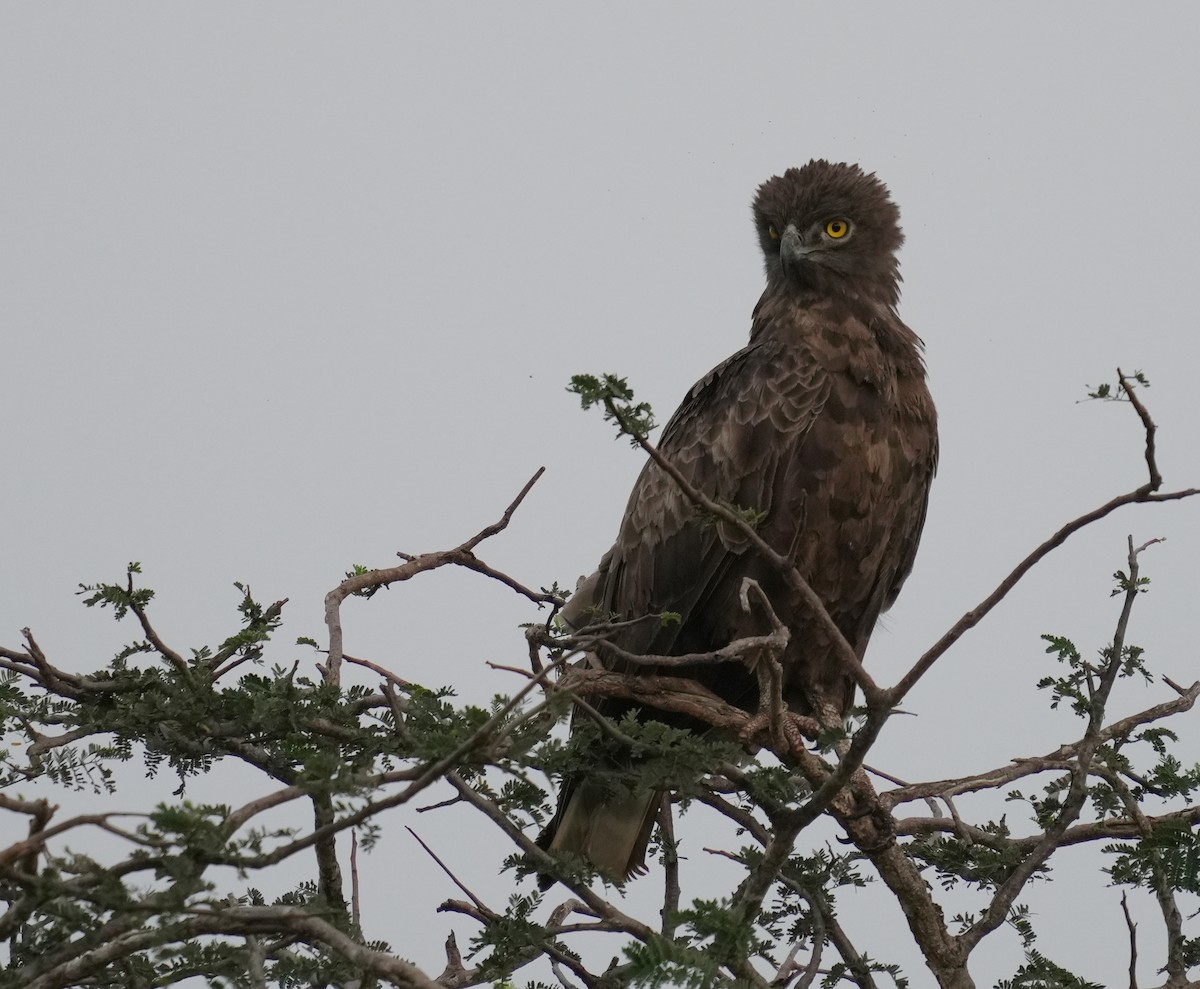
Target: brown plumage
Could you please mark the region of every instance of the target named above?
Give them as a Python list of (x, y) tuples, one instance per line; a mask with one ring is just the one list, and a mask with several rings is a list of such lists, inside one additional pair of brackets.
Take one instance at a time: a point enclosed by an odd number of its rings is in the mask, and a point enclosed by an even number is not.
[[(693, 387), (662, 433), (659, 448), (693, 485), (710, 497), (766, 513), (757, 530), (772, 547), (791, 556), (860, 658), (880, 614), (892, 604), (913, 565), (937, 458), (936, 412), (926, 386), (920, 339), (896, 315), (900, 281), (895, 253), (903, 241), (898, 211), (881, 181), (854, 165), (813, 161), (770, 179), (759, 188), (752, 209), (766, 264), (767, 287), (754, 310), (749, 344), (711, 371)], [(703, 524), (672, 480), (651, 461), (634, 486), (615, 544), (569, 604), (564, 617), (575, 625), (597, 610), (627, 619), (671, 610), (683, 616), (678, 624), (647, 622), (613, 636), (627, 652), (661, 655), (711, 651), (743, 635), (762, 633), (762, 618), (742, 609), (738, 596), (744, 577), (757, 578), (792, 635), (784, 659), (784, 699), (795, 712), (848, 713), (855, 687), (830, 644), (789, 597), (777, 573), (725, 527)], [(595, 774), (565, 781), (557, 814), (538, 840), (541, 847), (583, 856), (608, 878), (621, 881), (642, 870), (658, 795), (640, 791), (616, 800)], [(758, 709), (756, 677), (742, 665), (726, 664), (661, 671), (695, 678), (729, 701), (750, 711)], [(608, 700), (598, 705), (605, 714), (619, 718), (632, 705)], [(676, 716), (654, 711), (656, 720), (699, 727)]]

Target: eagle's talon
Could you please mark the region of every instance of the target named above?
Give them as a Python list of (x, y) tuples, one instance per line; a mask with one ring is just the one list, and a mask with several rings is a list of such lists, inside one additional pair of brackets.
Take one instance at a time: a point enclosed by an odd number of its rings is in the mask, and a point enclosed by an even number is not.
[[(779, 738), (775, 736), (773, 720), (769, 712), (761, 711), (749, 719), (739, 732), (739, 739), (749, 747), (768, 747), (782, 755), (790, 755), (804, 750), (808, 741), (815, 741), (820, 733), (820, 726), (815, 719), (788, 711), (781, 714), (778, 720)], [(754, 741), (760, 734), (765, 736), (759, 742)]]

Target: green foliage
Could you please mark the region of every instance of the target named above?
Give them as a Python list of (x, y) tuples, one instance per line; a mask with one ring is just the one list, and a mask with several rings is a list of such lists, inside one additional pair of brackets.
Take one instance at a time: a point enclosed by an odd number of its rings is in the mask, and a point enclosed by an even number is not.
[[(933, 867), (943, 889), (951, 890), (964, 881), (979, 889), (996, 889), (1025, 858), (1025, 852), (1007, 840), (1011, 834), (1005, 819), (989, 821), (977, 826), (979, 830), (994, 838), (992, 842), (941, 835), (921, 836), (910, 841), (906, 846), (908, 853), (921, 862)], [(1041, 867), (1035, 871), (1034, 878), (1043, 877), (1049, 867)]]
[(647, 438), (656, 425), (651, 407), (647, 402), (634, 403), (634, 393), (624, 378), (607, 373), (598, 377), (588, 374), (573, 375), (567, 390), (580, 398), (582, 408), (587, 410), (597, 405), (604, 406), (604, 420), (617, 424), (619, 436), (628, 436), (633, 446), (639, 446), (639, 441)]
[(1077, 976), (1051, 961), (1035, 949), (1026, 950), (1026, 961), (1017, 971), (1011, 980), (1003, 980), (998, 983), (996, 989), (1105, 989), (1100, 984), (1089, 982)]
[[(1103, 383), (1097, 386), (1087, 385), (1087, 398), (1093, 400), (1116, 401), (1129, 401), (1127, 396), (1119, 381), (1112, 383)], [(1142, 386), (1146, 388), (1150, 387), (1150, 382), (1142, 371), (1138, 370), (1126, 376), (1132, 387)]]
[[(738, 517), (740, 521), (756, 529), (767, 516), (768, 512), (751, 507), (742, 507), (723, 499), (718, 499), (717, 503)], [(696, 514), (696, 519), (701, 526), (711, 526), (725, 524), (726, 520), (713, 513), (700, 510)]]
[(76, 595), (84, 597), (84, 604), (88, 607), (113, 608), (115, 619), (122, 620), (131, 609), (135, 611), (145, 610), (154, 596), (153, 590), (146, 588), (133, 588), (133, 576), (141, 574), (141, 567), (139, 562), (132, 562), (127, 565), (127, 582), (125, 586), (114, 584), (80, 584)]
[(1163, 888), (1200, 895), (1200, 835), (1189, 822), (1182, 820), (1165, 820), (1157, 823), (1148, 835), (1132, 844), (1115, 843), (1104, 846), (1103, 851), (1114, 856), (1113, 863), (1105, 869), (1115, 884), (1146, 888), (1153, 890)]
[[(374, 569), (361, 564), (353, 564), (350, 570), (344, 572), (344, 578), (347, 579), (367, 575)], [(375, 595), (381, 588), (382, 585), (371, 585), (351, 592), (353, 596), (369, 599)]]
[(745, 798), (741, 805), (748, 810), (757, 805), (772, 808), (779, 807), (789, 803), (796, 803), (811, 794), (811, 788), (805, 780), (786, 767), (777, 765), (754, 765), (743, 771), (742, 780)]
[[(31, 742), (56, 734), (59, 742), (23, 761), (21, 745), (0, 750), (0, 787), (39, 779), (52, 785), (109, 793), (116, 792), (112, 761), (140, 757), (150, 778), (169, 767), (181, 782), (175, 795), (182, 798), (187, 780), (233, 760), (245, 764), (325, 807), (332, 821), (356, 819), (378, 795), (383, 774), (405, 765), (416, 771), (464, 747), (506, 702), (498, 697), (490, 709), (451, 704), (452, 692), (411, 687), (402, 704), (403, 725), (383, 698), (360, 687), (338, 688), (297, 675), (298, 664), (234, 676), (244, 662), (261, 665), (262, 652), (280, 622), (278, 605), (262, 606), (244, 584), (236, 584), (238, 628), (215, 647), (196, 647), (186, 662), (159, 642), (146, 614), (155, 592), (133, 584), (141, 568), (131, 563), (124, 582), (81, 585), (86, 606), (110, 608), (118, 621), (134, 613), (147, 637), (122, 650), (107, 667), (85, 676), (54, 674), (39, 682), (6, 669), (0, 676), (0, 727)], [(38, 869), (16, 887), (0, 885), (0, 896), (21, 905), (9, 918), (22, 916), (9, 943), (8, 975), (0, 972), (0, 987), (24, 985), (27, 975), (99, 943), (126, 918), (160, 932), (88, 982), (95, 985), (166, 984), (202, 971), (216, 985), (249, 986), (246, 945), (241, 938), (190, 937), (180, 925), (213, 902), (266, 907), (255, 888), (217, 901), (211, 866), (228, 865), (244, 875), (307, 850), (294, 827), (264, 827), (225, 804), (195, 804), (181, 798), (123, 825), (130, 852), (117, 864), (47, 847), (38, 853)], [(303, 986), (349, 981), (357, 970), (335, 953), (300, 945), (264, 961), (272, 985)], [(348, 929), (345, 906), (330, 902), (311, 880), (277, 899), (272, 906), (301, 910)], [(505, 735), (502, 762), (525, 759), (545, 734), (532, 724), (512, 724), (521, 712), (514, 710), (496, 726)], [(544, 804), (545, 793), (518, 778), (505, 782), (500, 800), (514, 811)], [(380, 833), (369, 817), (359, 823), (360, 847), (367, 852)], [(469, 772), (473, 756), (464, 751), (460, 771)]]
[(1058, 661), (1068, 665), (1070, 672), (1064, 677), (1045, 677), (1037, 682), (1038, 689), (1052, 689), (1051, 709), (1057, 709), (1064, 700), (1069, 700), (1073, 711), (1080, 716), (1086, 716), (1090, 708), (1089, 677), (1094, 675), (1094, 670), (1085, 664), (1075, 644), (1064, 637), (1044, 634), (1040, 637), (1048, 643), (1046, 653), (1055, 655)]
[(864, 977), (871, 978), (871, 984), (874, 983), (873, 975), (881, 974), (888, 975), (897, 989), (908, 989), (911, 982), (901, 974), (901, 968), (893, 963), (881, 963), (864, 954), (851, 963), (840, 961), (833, 964), (821, 982), (823, 989), (832, 989), (848, 982), (861, 985), (868, 984), (863, 982)]
[(1010, 790), (1005, 798), (1010, 801), (1023, 801), (1029, 804), (1033, 812), (1033, 820), (1040, 829), (1048, 829), (1054, 826), (1062, 807), (1062, 794), (1069, 788), (1071, 780), (1069, 775), (1062, 775), (1053, 778), (1043, 786), (1043, 795), (1026, 795), (1019, 789)]
[(646, 942), (634, 942), (623, 948), (628, 962), (627, 985), (653, 988), (668, 986), (683, 989), (714, 989), (719, 986), (732, 986), (735, 982), (721, 972), (719, 960), (711, 953), (688, 943), (688, 939), (674, 939), (656, 938)]
[(737, 763), (742, 752), (738, 744), (713, 736), (706, 736), (628, 714), (615, 724), (621, 740), (617, 741), (593, 722), (579, 721), (567, 741), (547, 740), (537, 749), (536, 762), (550, 776), (562, 779), (587, 770), (589, 782), (610, 786), (613, 795), (625, 795), (632, 789), (671, 789), (685, 805), (700, 791), (702, 781), (724, 763)]
[(1015, 904), (1010, 910), (1006, 922), (1018, 935), (1024, 948), (1029, 949), (1036, 939), (1036, 933), (1032, 924), (1032, 914), (1029, 907), (1024, 904)]
[(1116, 586), (1110, 591), (1110, 596), (1115, 597), (1123, 595), (1133, 591), (1137, 593), (1145, 593), (1149, 590), (1150, 578), (1142, 576), (1133, 579), (1126, 571), (1119, 569), (1112, 574)]
[(480, 931), (471, 938), (470, 946), (473, 956), (490, 949), (481, 966), (481, 976), (488, 979), (502, 979), (514, 968), (540, 953), (544, 945), (549, 943), (565, 954), (574, 955), (564, 946), (548, 938), (545, 927), (532, 919), (533, 911), (540, 905), (541, 897), (537, 895), (512, 894), (503, 914), (489, 918)]
[[(1068, 667), (1066, 676), (1041, 678), (1037, 684), (1038, 689), (1051, 689), (1051, 708), (1056, 709), (1065, 701), (1069, 702), (1073, 712), (1082, 718), (1090, 716), (1095, 695), (1102, 673), (1114, 660), (1112, 645), (1106, 646), (1099, 651), (1100, 662), (1096, 664), (1085, 661), (1074, 643), (1066, 637), (1044, 634), (1040, 637), (1047, 643), (1046, 652)], [(1117, 661), (1121, 664), (1117, 675), (1122, 678), (1140, 674), (1148, 683), (1151, 677), (1145, 663), (1144, 649), (1135, 645), (1123, 645)], [(1129, 581), (1123, 573), (1119, 572), (1115, 576)], [(1144, 580), (1137, 580), (1139, 589)]]
[[(836, 916), (838, 892), (843, 889), (861, 889), (873, 880), (859, 872), (860, 861), (856, 853), (835, 853), (827, 846), (809, 853), (791, 856), (780, 873), (780, 882), (775, 885), (775, 897), (766, 904), (757, 921), (777, 944), (803, 941), (812, 942), (823, 928), (825, 916)], [(740, 858), (753, 868), (761, 859), (761, 851), (753, 846), (742, 849)], [(814, 908), (814, 901), (819, 907), (819, 914)]]
[(745, 923), (728, 900), (698, 899), (671, 917), (678, 931), (673, 939), (658, 937), (626, 946), (629, 984), (636, 986), (685, 986), (697, 989), (738, 984), (727, 974), (729, 970), (736, 971), (751, 958), (769, 959), (773, 942), (757, 925)]
[(841, 888), (864, 888), (872, 879), (863, 876), (859, 870), (862, 863), (859, 853), (836, 854), (828, 846), (814, 850), (811, 854), (791, 856), (781, 874), (790, 885), (809, 890), (823, 890), (822, 899), (828, 909), (835, 905), (834, 891)]

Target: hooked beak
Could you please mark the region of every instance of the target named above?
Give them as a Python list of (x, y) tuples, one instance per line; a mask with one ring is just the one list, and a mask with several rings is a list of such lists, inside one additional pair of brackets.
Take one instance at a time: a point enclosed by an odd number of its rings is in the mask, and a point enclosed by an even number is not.
[(781, 264), (785, 272), (794, 268), (806, 259), (807, 255), (811, 252), (811, 248), (804, 244), (800, 234), (794, 224), (789, 224), (783, 232), (780, 240), (779, 255)]

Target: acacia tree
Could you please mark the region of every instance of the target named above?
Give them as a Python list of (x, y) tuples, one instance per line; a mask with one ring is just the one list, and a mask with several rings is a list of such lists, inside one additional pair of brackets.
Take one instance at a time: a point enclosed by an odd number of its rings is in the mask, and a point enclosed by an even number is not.
[[(1037, 685), (1078, 719), (1075, 742), (961, 778), (903, 783), (864, 762), (888, 720), (916, 683), (1040, 561), (1073, 534), (1123, 506), (1189, 498), (1197, 489), (1165, 491), (1156, 461), (1154, 424), (1135, 387), (1146, 379), (1119, 373), (1091, 397), (1128, 402), (1144, 424), (1147, 481), (1058, 529), (932, 645), (892, 687), (881, 686), (858, 660), (799, 573), (755, 534), (752, 511), (712, 501), (686, 483), (647, 441), (651, 416), (618, 378), (580, 376), (571, 387), (673, 476), (699, 511), (736, 528), (785, 577), (789, 590), (837, 642), (863, 698), (848, 724), (827, 716), (797, 717), (781, 704), (779, 659), (789, 634), (758, 585), (746, 583), (742, 603), (763, 613), (773, 631), (685, 661), (758, 664), (763, 710), (741, 711), (686, 678), (613, 673), (576, 657), (616, 655), (603, 622), (568, 633), (553, 620), (566, 595), (555, 585), (535, 590), (487, 565), (475, 551), (510, 522), (540, 470), (497, 521), (453, 549), (412, 557), (386, 569), (355, 568), (325, 599), (328, 636), (315, 677), (301, 676), (298, 665), (262, 670), (265, 645), (281, 625), (282, 601), (264, 607), (241, 585), (240, 628), (217, 647), (182, 654), (170, 646), (148, 616), (153, 596), (133, 563), (121, 582), (83, 586), (84, 603), (136, 621), (139, 636), (103, 668), (87, 676), (65, 671), (45, 654), (28, 628), (21, 647), (0, 647), (0, 714), (5, 732), (27, 743), (0, 757), (0, 809), (9, 837), (0, 853), (0, 936), (8, 943), (0, 985), (25, 988), (165, 986), (195, 975), (222, 986), (397, 986), (445, 989), (529, 980), (524, 968), (541, 959), (561, 986), (907, 986), (896, 966), (872, 959), (870, 941), (840, 923), (837, 902), (873, 874), (892, 892), (937, 986), (967, 989), (973, 949), (1004, 924), (1017, 929), (1027, 960), (1002, 986), (1093, 986), (1040, 953), (1033, 920), (1018, 898), (1060, 848), (1099, 841), (1108, 855), (1108, 882), (1152, 891), (1165, 926), (1164, 987), (1184, 987), (1200, 961), (1200, 937), (1187, 937), (1179, 897), (1200, 893), (1199, 766), (1187, 768), (1171, 752), (1177, 735), (1164, 723), (1192, 708), (1200, 690), (1154, 674), (1143, 651), (1128, 640), (1132, 611), (1147, 582), (1132, 538), (1114, 590), (1123, 605), (1110, 641), (1089, 658), (1066, 636), (1044, 636), (1061, 668)], [(444, 566), (471, 568), (548, 611), (526, 630), (526, 661), (508, 668), (523, 686), (487, 708), (457, 704), (450, 689), (430, 689), (343, 649), (342, 603)], [(357, 894), (356, 844), (373, 842), (393, 808), (413, 803), (436, 785), (480, 813), (480, 828), (499, 828), (513, 844), (504, 868), (513, 895), (494, 904), (447, 872), (465, 895), (440, 906), (479, 924), (468, 955), (449, 937), (444, 971), (425, 971), (405, 958), (406, 945), (364, 941)], [(551, 809), (543, 779), (577, 772), (602, 734), (637, 752), (636, 768), (612, 777), (613, 790), (642, 785), (665, 791), (654, 846), (661, 864), (661, 910), (653, 920), (632, 916), (580, 861), (552, 858), (533, 841)], [(133, 759), (179, 775), (178, 799), (154, 807), (62, 816), (49, 799), (21, 796), (30, 783), (113, 794), (115, 762)], [(742, 879), (719, 900), (685, 900), (690, 865), (675, 855), (675, 818), (698, 807), (730, 825), (728, 847), (713, 851), (740, 864)], [(188, 778), (227, 771), (231, 759), (259, 776), (262, 794), (239, 806), (195, 804), (182, 799)], [(587, 702), (599, 696), (636, 700), (646, 709), (682, 711), (715, 729), (704, 737), (647, 719), (605, 720)], [(1113, 693), (1134, 676), (1159, 684), (1160, 702), (1126, 718), (1106, 716)], [(1001, 789), (1029, 811), (1021, 827), (967, 812), (974, 796)], [(305, 862), (310, 879), (270, 903), (251, 883), (283, 862)], [(602, 972), (586, 960), (590, 938), (601, 932), (625, 937), (623, 957)], [(947, 919), (941, 901), (952, 885), (984, 895), (986, 907)], [(262, 823), (277, 807), (309, 806), (312, 824), (283, 830)], [(808, 839), (820, 819), (832, 819), (846, 836), (845, 852)], [(378, 689), (342, 686), (346, 663), (378, 676)], [(105, 854), (67, 851), (96, 832), (108, 835)], [(572, 707), (581, 713), (569, 739), (549, 731)], [(1135, 988), (1136, 924), (1127, 912), (1131, 943), (1129, 984)], [(334, 838), (347, 831), (354, 836), (349, 860), (340, 860)], [(561, 884), (541, 895), (530, 875), (536, 871)], [(669, 666), (679, 658), (620, 656), (627, 661)], [(747, 764), (746, 748), (769, 752), (775, 758)], [(234, 867), (245, 882), (234, 890), (221, 867)]]

